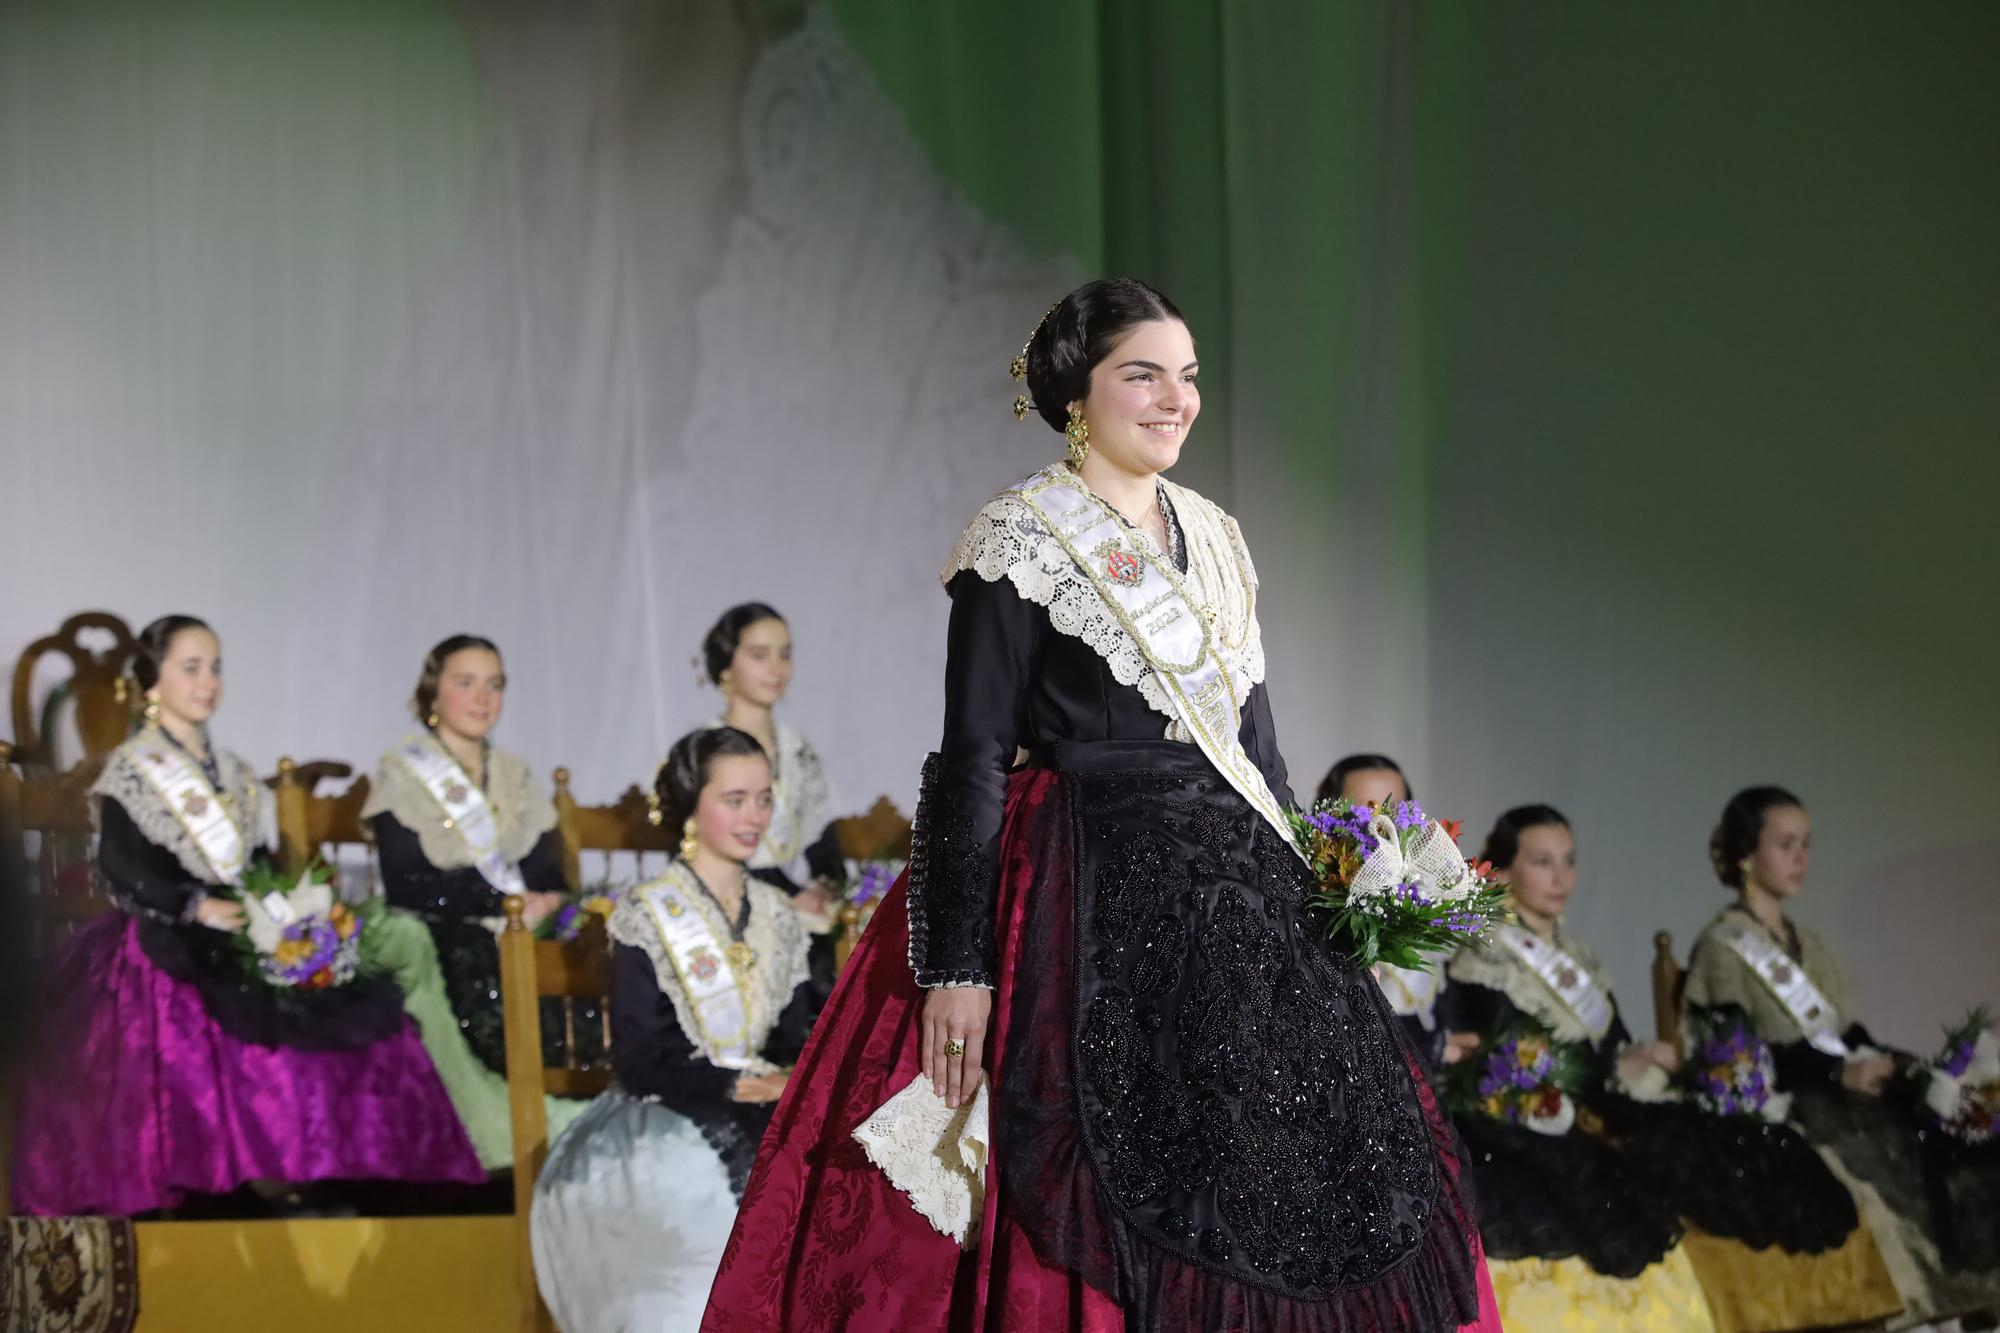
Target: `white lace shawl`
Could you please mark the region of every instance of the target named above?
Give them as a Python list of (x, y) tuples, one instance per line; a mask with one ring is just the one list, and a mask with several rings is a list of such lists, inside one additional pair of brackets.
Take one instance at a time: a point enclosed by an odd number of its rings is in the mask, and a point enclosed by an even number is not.
[[(968, 525), (940, 573), (943, 584), (967, 569), (990, 583), (1006, 576), (1023, 598), (1046, 608), (1053, 628), (1083, 641), (1099, 654), (1119, 683), (1136, 687), (1149, 706), (1169, 719), (1168, 738), (1191, 740), (1175, 716), (1171, 701), (1144, 649), (1108, 607), (1089, 576), (1064, 553), (1041, 515), (1011, 487), (987, 503)], [(1216, 612), (1217, 643), (1239, 700), (1265, 678), (1265, 663), (1255, 605), (1257, 575), (1235, 519), (1196, 493), (1162, 479), (1162, 485), (1185, 539), (1189, 564), (1186, 581), (1190, 593)], [(1136, 530), (1129, 537), (1163, 562), (1167, 558), (1148, 534)], [(1063, 468), (1057, 463), (1036, 478)]]
[[(746, 979), (747, 1048), (759, 1053), (798, 986), (808, 979), (808, 936), (799, 914), (783, 892), (751, 877), (746, 884), (750, 907), (743, 940), (755, 954)], [(720, 950), (731, 938), (726, 920), (683, 863), (675, 859), (662, 879), (637, 887), (620, 900), (607, 925), (611, 940), (644, 950), (652, 963), (659, 990), (671, 1000), (679, 1026), (697, 1053), (707, 1048), (664, 939), (645, 901), (648, 893), (670, 879), (712, 932)]]
[[(103, 770), (89, 790), (93, 820), (101, 829), (101, 802), (106, 796), (118, 802), (146, 840), (170, 851), (192, 876), (203, 883), (217, 883), (213, 868), (182, 822), (138, 766), (136, 756), (144, 750), (173, 744), (150, 726), (124, 742), (107, 757)], [(216, 748), (215, 755), (224, 791), (230, 799), (247, 854), (270, 844), (270, 803), (262, 800), (262, 785), (248, 762), (232, 752)]]
[[(834, 819), (835, 798), (823, 764), (814, 747), (796, 729), (774, 719), (776, 747), (774, 782), (782, 792), (783, 828), (775, 818), (748, 864), (753, 869), (775, 866), (793, 873), (805, 851)], [(728, 726), (725, 717), (711, 719), (710, 727)]]
[[(461, 869), (474, 863), (462, 836), (445, 825), (445, 816), (434, 795), (392, 750), (379, 761), (361, 817), (365, 822), (384, 812), (417, 834), (425, 860), (438, 869)], [(499, 850), (509, 863), (519, 864), (558, 820), (551, 795), (536, 786), (532, 772), (521, 759), (495, 746), (488, 749), (485, 795), (494, 816)]]
[[(1485, 986), (1505, 994), (1518, 1008), (1548, 1026), (1556, 1040), (1587, 1043), (1595, 1040), (1567, 1004), (1562, 1002), (1523, 959), (1500, 943), (1482, 942), (1460, 949), (1447, 966), (1447, 974), (1453, 981)], [(1609, 1001), (1614, 994), (1609, 975), (1600, 959), (1588, 945), (1566, 936), (1559, 942), (1563, 951), (1588, 973)]]

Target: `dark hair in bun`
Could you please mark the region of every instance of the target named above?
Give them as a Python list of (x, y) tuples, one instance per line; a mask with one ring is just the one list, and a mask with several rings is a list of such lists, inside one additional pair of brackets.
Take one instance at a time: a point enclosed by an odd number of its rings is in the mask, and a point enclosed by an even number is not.
[(722, 756), (755, 756), (769, 760), (766, 751), (756, 739), (740, 729), (725, 726), (697, 730), (682, 737), (673, 746), (655, 774), (654, 784), (664, 827), (677, 831), (695, 811), (701, 791), (709, 780), (713, 761)]
[(1500, 815), (1486, 837), (1479, 859), (1489, 862), (1495, 867), (1503, 870), (1511, 866), (1518, 857), (1521, 834), (1531, 828), (1550, 826), (1571, 827), (1566, 817), (1552, 806), (1544, 804), (1530, 804), (1512, 808)]
[(1323, 779), (1316, 792), (1316, 800), (1336, 800), (1350, 775), (1360, 772), (1382, 770), (1393, 772), (1402, 780), (1407, 798), (1414, 800), (1415, 794), (1407, 776), (1396, 761), (1387, 755), (1376, 753), (1361, 753), (1346, 756), (1336, 762)]
[(702, 664), (710, 684), (720, 685), (721, 675), (732, 663), (743, 633), (748, 627), (765, 620), (776, 620), (783, 625), (785, 618), (770, 605), (759, 602), (748, 602), (731, 607), (721, 615), (705, 636), (702, 643)]
[(485, 637), (464, 633), (449, 636), (432, 647), (424, 657), (418, 682), (412, 696), (411, 705), (415, 716), (426, 725), (435, 703), (445, 662), (454, 654), (471, 648), (492, 652), (497, 658), (502, 656), (497, 644)]
[(214, 634), (210, 626), (199, 618), (182, 614), (170, 614), (156, 619), (141, 630), (136, 639), (136, 650), (131, 660), (132, 674), (141, 692), (149, 690), (159, 681), (162, 667), (167, 659), (174, 637), (184, 630), (204, 630)]
[(1760, 842), (1766, 818), (1771, 810), (1789, 806), (1804, 809), (1803, 802), (1787, 789), (1772, 785), (1746, 788), (1731, 798), (1710, 838), (1709, 849), (1712, 866), (1721, 883), (1736, 890), (1745, 887), (1741, 862), (1755, 853)]
[(1067, 429), (1069, 403), (1087, 398), (1091, 370), (1104, 359), (1128, 330), (1144, 322), (1169, 319), (1185, 323), (1184, 317), (1167, 297), (1138, 279), (1111, 278), (1092, 281), (1066, 295), (1036, 329), (1026, 348), (1026, 380), (1035, 410), (1057, 432)]

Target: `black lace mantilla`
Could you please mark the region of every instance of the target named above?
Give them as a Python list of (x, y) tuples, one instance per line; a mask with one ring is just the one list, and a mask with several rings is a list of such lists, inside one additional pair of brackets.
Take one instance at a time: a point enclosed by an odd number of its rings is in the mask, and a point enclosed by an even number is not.
[(974, 815), (955, 788), (942, 780), (943, 758), (934, 752), (924, 761), (906, 885), (910, 923), (909, 959), (918, 986), (992, 985), (995, 948), (993, 905), (998, 871), (993, 842), (979, 838)]
[(1406, 1062), (1363, 976), (1339, 964), (1302, 919), (1307, 874), (1290, 847), (1210, 768), (1066, 774), (1075, 852), (1076, 918), (1075, 1054), (1081, 1119), (1089, 1154), (1115, 1205), (1138, 1235), (1196, 1264), (1293, 1299), (1314, 1300), (1380, 1278), (1417, 1252), (1430, 1228), (1439, 1186), (1435, 1153)]

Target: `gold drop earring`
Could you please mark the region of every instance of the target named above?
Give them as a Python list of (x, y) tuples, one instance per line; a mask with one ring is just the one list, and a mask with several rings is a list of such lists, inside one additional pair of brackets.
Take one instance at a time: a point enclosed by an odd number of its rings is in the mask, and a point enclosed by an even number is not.
[(1079, 472), (1089, 453), (1089, 429), (1080, 404), (1072, 404), (1069, 410), (1068, 423), (1065, 433), (1068, 449), (1067, 461), (1072, 472)]
[(657, 828), (663, 824), (664, 818), (661, 800), (656, 790), (646, 793), (646, 800), (648, 808), (647, 817), (648, 824)]
[(680, 859), (690, 865), (699, 848), (697, 821), (691, 814), (684, 823), (679, 848)]
[(148, 695), (142, 714), (147, 723), (157, 723), (161, 716), (161, 708), (158, 698)]

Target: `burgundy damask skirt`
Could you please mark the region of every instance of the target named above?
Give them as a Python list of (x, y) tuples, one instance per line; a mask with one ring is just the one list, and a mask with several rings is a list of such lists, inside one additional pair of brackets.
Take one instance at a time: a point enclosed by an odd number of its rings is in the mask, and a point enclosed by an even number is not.
[[(1106, 1125), (1145, 1129), (1161, 1072), (1136, 1053), (1147, 1042), (1105, 1036), (1130, 1001), (1131, 975), (1093, 978), (1091, 959), (1150, 954), (1145, 920), (1165, 921), (1166, 905), (1089, 892), (1150, 861), (1146, 832), (1124, 862), (1074, 855), (1086, 843), (1100, 851), (1116, 827), (1081, 824), (1079, 794), (1100, 775), (1035, 769), (1014, 773), (1008, 791), (997, 914), (997, 983), (987, 1051), (995, 1121), (982, 1224), (964, 1247), (933, 1229), (852, 1140), (852, 1131), (919, 1074), (922, 1002), (907, 961), (909, 926), (905, 888), (900, 883), (876, 910), (807, 1046), (766, 1135), (708, 1304), (703, 1333), (961, 1330), (1245, 1329), (1287, 1333), (1427, 1333), (1459, 1327), (1499, 1330), (1449, 1125), (1371, 983), (1352, 993), (1348, 1024), (1380, 1025), (1396, 1051), (1398, 1090), (1421, 1126), (1414, 1172), (1429, 1188), (1390, 1217), (1355, 1215), (1355, 1232), (1401, 1224), (1404, 1244), (1394, 1262), (1369, 1268), (1366, 1236), (1348, 1236), (1346, 1279), (1333, 1269), (1282, 1273), (1283, 1255), (1255, 1251), (1259, 1230), (1288, 1225), (1271, 1197), (1226, 1200), (1211, 1178), (1204, 1209), (1187, 1203), (1186, 1174), (1214, 1164), (1166, 1161), (1150, 1142), (1131, 1153), (1103, 1138)], [(1144, 760), (1183, 755), (1196, 763), (1195, 819), (1182, 819), (1141, 794), (1137, 827), (1197, 828), (1201, 808), (1222, 809), (1245, 844), (1238, 877), (1256, 899), (1247, 809), (1190, 747), (1159, 744)], [(1167, 885), (1203, 919), (1217, 915), (1215, 891), (1196, 858)], [(1237, 1076), (1192, 1066), (1167, 1072), (1175, 1088)], [(1106, 920), (1131, 938), (1114, 949), (1101, 948)], [(1139, 785), (1153, 792), (1160, 776), (1149, 771)], [(1142, 1077), (1120, 1073), (1129, 1055)], [(1201, 1139), (1193, 1124), (1174, 1141)]]

